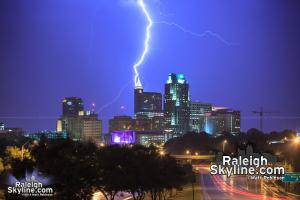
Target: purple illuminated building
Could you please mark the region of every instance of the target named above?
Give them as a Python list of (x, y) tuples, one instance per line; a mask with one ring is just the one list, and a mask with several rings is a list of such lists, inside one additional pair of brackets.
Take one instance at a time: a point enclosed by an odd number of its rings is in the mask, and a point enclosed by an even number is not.
[(113, 131), (111, 134), (111, 139), (110, 143), (113, 144), (130, 144), (135, 143), (135, 132), (131, 130), (124, 130), (120, 131)]

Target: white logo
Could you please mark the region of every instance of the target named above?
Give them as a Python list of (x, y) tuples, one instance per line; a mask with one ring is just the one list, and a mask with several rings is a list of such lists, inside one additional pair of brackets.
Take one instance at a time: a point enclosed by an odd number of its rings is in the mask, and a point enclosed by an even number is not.
[(53, 196), (53, 188), (48, 187), (44, 187), (42, 183), (37, 180), (36, 181), (36, 177), (32, 175), (30, 178), (26, 177), (25, 181), (15, 181), (14, 185), (8, 187), (8, 193), (11, 194), (16, 194), (21, 195), (26, 197), (31, 196)]

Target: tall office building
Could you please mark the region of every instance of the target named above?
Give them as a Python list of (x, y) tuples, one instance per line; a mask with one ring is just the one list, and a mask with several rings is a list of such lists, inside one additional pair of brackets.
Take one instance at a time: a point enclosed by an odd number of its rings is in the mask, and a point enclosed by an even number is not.
[(102, 134), (102, 121), (98, 119), (98, 115), (94, 113), (92, 113), (88, 111), (83, 111), (79, 112), (78, 123), (79, 121), (79, 131), (80, 137), (78, 137), (82, 140), (89, 140), (97, 142), (95, 143), (99, 143), (101, 142)]
[(212, 104), (208, 103), (196, 102), (191, 102), (190, 105), (190, 114), (189, 127), (189, 131), (198, 133), (202, 131), (205, 131), (205, 115), (206, 113), (210, 113), (212, 110)]
[(74, 97), (70, 97), (63, 100), (63, 108), (62, 115), (57, 121), (57, 128), (56, 128), (58, 132), (67, 132), (70, 138), (76, 140), (91, 140), (97, 143), (100, 142), (102, 135), (102, 121), (98, 119), (98, 115), (89, 111), (84, 111), (83, 102), (81, 98)]
[(140, 86), (136, 86), (134, 92), (134, 112), (133, 129), (137, 131), (161, 130), (163, 130), (164, 121), (162, 107), (162, 97), (161, 93), (153, 92), (144, 92), (142, 87)]
[(67, 97), (63, 99), (62, 110), (63, 108), (62, 116), (73, 117), (77, 117), (79, 113), (79, 112), (84, 110), (84, 107), (82, 99), (77, 97)]
[(163, 116), (162, 109), (162, 97), (161, 93), (153, 92), (144, 92), (142, 87), (136, 87), (134, 91), (134, 112), (135, 116), (146, 116), (150, 118), (154, 117), (155, 116)]
[(189, 85), (185, 78), (184, 74), (177, 74), (171, 73), (173, 74), (169, 74), (167, 82), (165, 85), (164, 106), (164, 115), (166, 123), (166, 131), (173, 132), (176, 136), (180, 136), (186, 133), (189, 129), (190, 106), (189, 103)]

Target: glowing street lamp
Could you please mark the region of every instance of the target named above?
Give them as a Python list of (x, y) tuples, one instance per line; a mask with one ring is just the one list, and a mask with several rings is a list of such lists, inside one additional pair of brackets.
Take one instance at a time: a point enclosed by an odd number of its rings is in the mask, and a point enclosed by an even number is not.
[(165, 154), (166, 153), (162, 150), (159, 152), (160, 156), (164, 156)]
[(195, 156), (198, 156), (199, 155), (198, 152), (195, 152)]
[(227, 144), (227, 140), (224, 140), (223, 143), (223, 153), (225, 150), (225, 145)]
[(186, 154), (189, 155), (190, 153), (190, 151), (188, 150), (186, 150)]
[(294, 139), (294, 142), (297, 144), (300, 142), (298, 137)]

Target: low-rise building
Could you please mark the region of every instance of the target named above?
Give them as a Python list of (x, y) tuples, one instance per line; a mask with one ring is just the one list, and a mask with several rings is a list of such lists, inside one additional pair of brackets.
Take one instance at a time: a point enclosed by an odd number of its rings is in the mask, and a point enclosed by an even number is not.
[(48, 131), (41, 131), (43, 132), (31, 133), (24, 133), (23, 135), (28, 138), (35, 140), (39, 140), (43, 137), (47, 137), (46, 138), (51, 140), (62, 139), (67, 139), (68, 137), (68, 136), (67, 132)]

